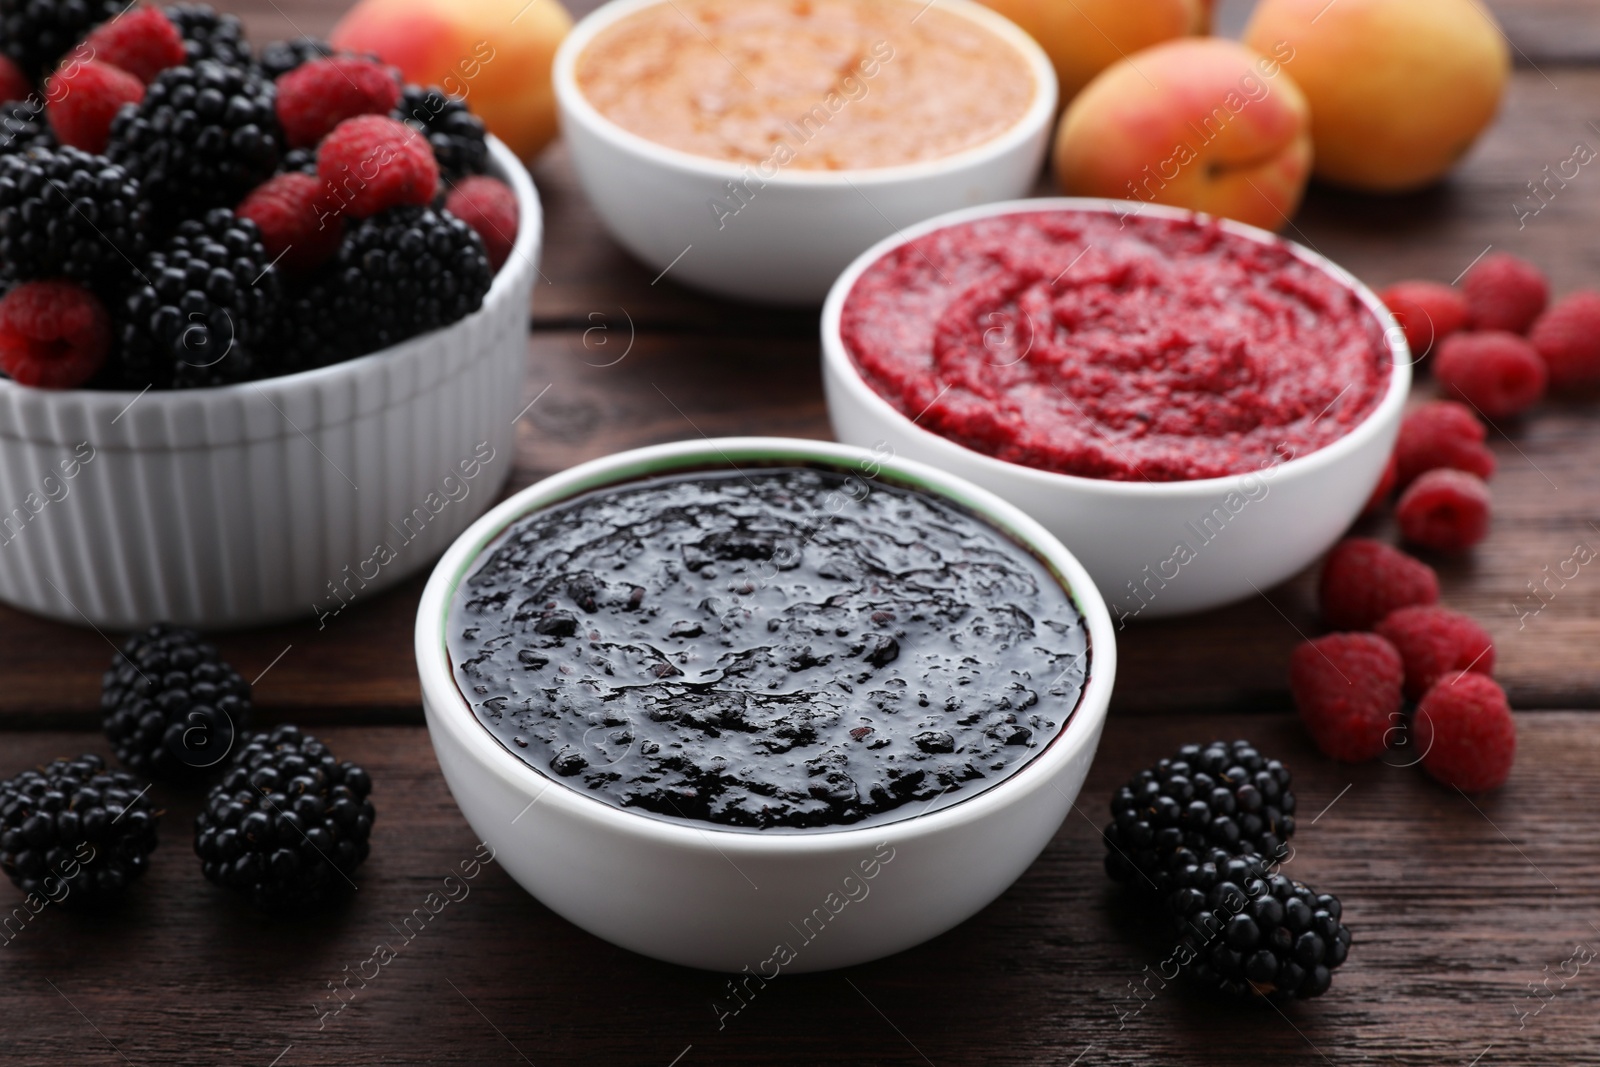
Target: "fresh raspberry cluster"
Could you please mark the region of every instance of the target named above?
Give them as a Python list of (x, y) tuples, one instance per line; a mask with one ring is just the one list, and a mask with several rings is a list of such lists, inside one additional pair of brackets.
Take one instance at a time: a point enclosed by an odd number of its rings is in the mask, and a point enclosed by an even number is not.
[[(1551, 391), (1600, 387), (1600, 292), (1577, 291), (1551, 305), (1549, 282), (1535, 266), (1511, 254), (1486, 255), (1466, 272), (1459, 287), (1426, 280), (1401, 281), (1380, 293), (1417, 360), (1430, 355), (1433, 374), (1446, 398), (1422, 402), (1404, 416), (1393, 452), (1362, 514), (1377, 515), (1395, 496), (1395, 517), (1405, 543), (1443, 554), (1464, 552), (1487, 538), (1492, 513), (1488, 481), (1497, 470), (1486, 423), (1517, 417)], [(1374, 758), (1398, 743), (1414, 745), (1424, 768), (1442, 782), (1466, 791), (1490, 790), (1506, 782), (1515, 753), (1515, 728), (1505, 694), (1490, 676), (1496, 659), (1493, 640), (1479, 622), (1439, 605), (1439, 582), (1431, 566), (1385, 543), (1351, 537), (1332, 549), (1321, 572), (1319, 595), (1322, 618), (1334, 632), (1299, 645), (1291, 656), (1290, 683), (1299, 714), (1319, 748), (1333, 758), (1354, 762)]]
[(1431, 353), (1433, 374), (1448, 399), (1426, 402), (1407, 413), (1391, 460), (1363, 513), (1377, 514), (1397, 490), (1396, 517), (1407, 542), (1439, 552), (1462, 552), (1487, 537), (1491, 508), (1487, 481), (1495, 471), (1495, 458), (1486, 445), (1486, 423), (1516, 417), (1535, 405), (1549, 389), (1570, 390), (1600, 385), (1600, 292), (1575, 292), (1549, 307), (1549, 283), (1535, 266), (1503, 252), (1483, 257), (1466, 272), (1459, 288), (1423, 280), (1402, 281), (1380, 294), (1402, 327), (1411, 350), (1418, 358)]
[(1416, 358), (1433, 353), (1434, 375), (1446, 392), (1473, 405), (1486, 420), (1508, 419), (1523, 413), (1541, 399), (1547, 389), (1569, 391), (1600, 385), (1600, 292), (1579, 291), (1550, 305), (1549, 283), (1536, 266), (1514, 255), (1497, 253), (1484, 256), (1462, 277), (1460, 288), (1426, 280), (1401, 281), (1379, 295), (1396, 317)]
[[(39, 388), (182, 388), (232, 384), (347, 360), (393, 343), (398, 310), (450, 308), (450, 315), (410, 315), (418, 332), (445, 326), (479, 306), (493, 273), (509, 256), (519, 224), (515, 194), (488, 175), (484, 127), (462, 101), (432, 87), (403, 84), (398, 70), (310, 38), (251, 51), (237, 20), (198, 3), (168, 7), (97, 0), (64, 13), (41, 1), (7, 23), (7, 38), (0, 42), (0, 103), (17, 119), (0, 145), (0, 374)], [(411, 290), (374, 293), (351, 273), (353, 231), (361, 225), (406, 245), (364, 251), (406, 261)], [(237, 357), (196, 369), (171, 325), (227, 321)], [(197, 260), (190, 230), (197, 224), (236, 234), (240, 248), (219, 244)], [(167, 269), (185, 255), (189, 281)], [(236, 295), (246, 289), (254, 306), (248, 317)], [(423, 209), (433, 230), (412, 224)]]
[[(1352, 762), (1373, 759), (1398, 744), (1414, 747), (1425, 770), (1442, 783), (1471, 793), (1495, 788), (1507, 781), (1515, 753), (1515, 727), (1505, 695), (1491, 677), (1496, 653), (1491, 636), (1473, 619), (1438, 605), (1439, 584), (1433, 568), (1389, 545), (1370, 539), (1350, 538), (1336, 546), (1325, 561), (1318, 596), (1324, 620), (1338, 631), (1300, 644), (1291, 655), (1290, 686), (1300, 717), (1320, 750), (1332, 758)], [(1464, 472), (1439, 467), (1420, 476), (1412, 487), (1426, 490), (1433, 477), (1478, 479)]]

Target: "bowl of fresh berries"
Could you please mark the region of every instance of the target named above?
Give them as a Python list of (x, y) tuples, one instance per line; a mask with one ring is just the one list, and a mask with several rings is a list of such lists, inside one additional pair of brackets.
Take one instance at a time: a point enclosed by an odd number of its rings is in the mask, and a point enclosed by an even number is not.
[(457, 97), (403, 80), (384, 64), (308, 38), (251, 49), (237, 20), (199, 5), (0, 4), (0, 163), (0, 601), (67, 621), (128, 629), (158, 619), (212, 626), (244, 625), (314, 613), (323, 619), (426, 565), (489, 505), (509, 472), (523, 377), (526, 323), (542, 228), (539, 199), (526, 170)]

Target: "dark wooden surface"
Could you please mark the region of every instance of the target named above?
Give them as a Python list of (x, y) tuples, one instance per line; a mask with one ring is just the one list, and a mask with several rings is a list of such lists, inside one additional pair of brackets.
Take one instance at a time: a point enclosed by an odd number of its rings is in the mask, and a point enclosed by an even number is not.
[[(202, 881), (187, 842), (195, 798), (156, 788), (167, 815), (152, 875), (118, 914), (84, 917), (49, 907), (0, 950), (0, 1064), (650, 1064), (1036, 1064), (1207, 1063), (1600, 1064), (1600, 963), (1549, 986), (1580, 943), (1600, 949), (1600, 843), (1594, 832), (1592, 790), (1600, 749), (1600, 572), (1586, 568), (1534, 616), (1528, 588), (1585, 543), (1600, 550), (1600, 401), (1551, 403), (1496, 436), (1495, 532), (1469, 559), (1439, 562), (1446, 603), (1479, 616), (1498, 639), (1501, 677), (1519, 714), (1520, 753), (1510, 786), (1476, 802), (1436, 786), (1415, 768), (1334, 765), (1311, 749), (1290, 714), (1284, 676), (1289, 649), (1318, 627), (1307, 574), (1254, 601), (1195, 618), (1139, 625), (1121, 637), (1123, 664), (1107, 736), (1079, 806), (1039, 862), (1000, 900), (957, 930), (901, 956), (841, 973), (785, 979), (720, 1030), (710, 1006), (719, 978), (634, 957), (565, 924), (492, 867), (336, 1017), (328, 990), (475, 845), (440, 779), (421, 721), (409, 639), (421, 578), (349, 611), (322, 633), (311, 623), (220, 635), (224, 653), (252, 678), (264, 720), (312, 723), (340, 754), (371, 769), (380, 818), (358, 893), (342, 911), (311, 921), (263, 920)], [(679, 289), (632, 262), (600, 231), (558, 144), (534, 166), (549, 229), (529, 340), (528, 400), (550, 387), (521, 425), (514, 489), (583, 459), (637, 445), (696, 436), (759, 432), (827, 438), (813, 315), (725, 305)], [(1248, 735), (1296, 768), (1303, 816), (1292, 873), (1341, 896), (1358, 943), (1328, 998), (1286, 1009), (1221, 1010), (1177, 987), (1134, 993), (1164, 954), (1102, 878), (1094, 825), (1112, 786), (1182, 741)], [(1445, 185), (1413, 196), (1381, 201), (1315, 188), (1289, 232), (1378, 286), (1408, 275), (1452, 279), (1489, 245), (1533, 258), (1560, 291), (1600, 284), (1600, 171), (1588, 167), (1522, 228), (1513, 205), (1579, 142), (1600, 147), (1600, 11), (1593, 0), (1494, 0), (1518, 59), (1502, 118)], [(0, 610), (0, 776), (58, 755), (105, 750), (94, 710), (110, 637)], [(257, 40), (327, 31), (343, 0), (233, 0)], [(1219, 25), (1237, 30), (1250, 4), (1223, 0)], [(19, 899), (0, 883), (0, 910)]]

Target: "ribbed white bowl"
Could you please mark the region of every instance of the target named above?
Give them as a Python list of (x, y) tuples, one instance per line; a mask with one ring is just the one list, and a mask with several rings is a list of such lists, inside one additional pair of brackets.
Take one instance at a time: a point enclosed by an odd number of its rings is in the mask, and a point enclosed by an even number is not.
[(449, 327), (348, 362), (299, 374), (221, 388), (147, 393), (38, 390), (0, 379), (0, 601), (70, 623), (127, 629), (162, 619), (207, 627), (238, 626), (336, 611), (425, 567), (491, 504), (513, 465), (513, 420), (520, 409), (529, 303), (542, 236), (541, 205), (529, 175), (508, 149), (491, 138), (491, 171), (513, 186), (522, 214), (516, 245), (478, 312)]

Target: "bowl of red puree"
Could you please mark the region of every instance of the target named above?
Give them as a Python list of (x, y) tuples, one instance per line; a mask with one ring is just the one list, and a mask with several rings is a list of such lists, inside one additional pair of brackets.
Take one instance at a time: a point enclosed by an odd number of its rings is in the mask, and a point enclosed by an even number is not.
[(1389, 460), (1410, 382), (1411, 356), (1397, 323), (1373, 293), (1342, 268), (1309, 249), (1244, 224), (1154, 205), (1061, 197), (1002, 203), (941, 215), (868, 249), (839, 277), (826, 301), (822, 321), (825, 389), (835, 434), (843, 443), (885, 447), (979, 483), (1028, 512), (1072, 549), (1090, 571), (1121, 627), (1131, 620), (1196, 612), (1255, 595), (1317, 560), (1361, 512)]

